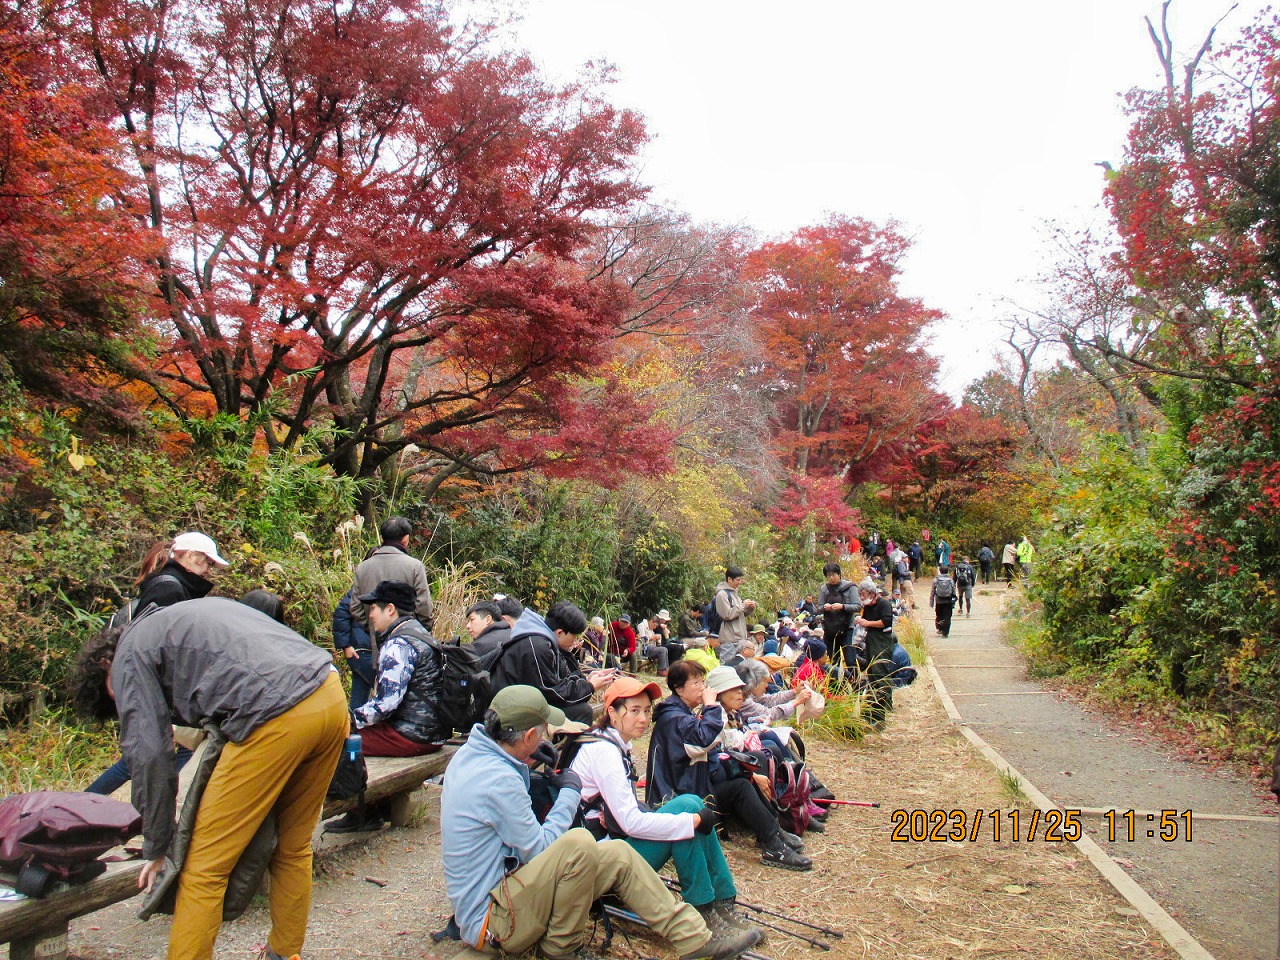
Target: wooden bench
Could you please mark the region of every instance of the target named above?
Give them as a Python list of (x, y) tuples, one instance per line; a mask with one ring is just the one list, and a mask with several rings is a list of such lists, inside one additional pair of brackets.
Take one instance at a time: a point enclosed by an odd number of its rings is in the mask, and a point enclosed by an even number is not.
[[(58, 889), (47, 897), (0, 903), (0, 943), (10, 943), (10, 960), (66, 960), (70, 920), (132, 897), (139, 893), (137, 882), (145, 861), (133, 860), (109, 865), (106, 873), (86, 883)], [(410, 817), (410, 795), (428, 778), (443, 773), (457, 747), (447, 746), (439, 753), (417, 758), (367, 758), (369, 781), (365, 793), (366, 801), (391, 800), (391, 825), (402, 828)], [(327, 819), (356, 808), (356, 799), (327, 802), (321, 817)]]

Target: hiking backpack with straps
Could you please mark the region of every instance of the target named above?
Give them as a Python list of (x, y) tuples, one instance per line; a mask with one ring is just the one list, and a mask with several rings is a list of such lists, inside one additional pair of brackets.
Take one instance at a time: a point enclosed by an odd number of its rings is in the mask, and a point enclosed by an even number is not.
[(497, 657), (491, 654), (488, 658), (478, 654), (468, 645), (463, 645), (459, 639), (449, 642), (442, 642), (432, 637), (426, 641), (441, 659), (442, 690), (440, 698), (435, 707), (442, 726), (451, 728), (451, 732), (468, 733), (474, 724), (482, 720), (492, 698), (490, 670)]
[(719, 592), (729, 592), (727, 591), (718, 591), (712, 598), (702, 609), (702, 616), (704, 627), (708, 633), (718, 635), (723, 624), (723, 620), (718, 611), (716, 604), (716, 599), (719, 595)]
[(935, 580), (934, 587), (934, 595), (937, 600), (949, 600), (954, 598), (956, 593), (955, 584), (949, 576), (940, 574)]
[(72, 883), (85, 882), (105, 872), (107, 864), (98, 857), (141, 832), (142, 817), (131, 804), (96, 794), (49, 791), (13, 795), (0, 801), (0, 868), (17, 874), (16, 890), (29, 896), (44, 897), (56, 881)]

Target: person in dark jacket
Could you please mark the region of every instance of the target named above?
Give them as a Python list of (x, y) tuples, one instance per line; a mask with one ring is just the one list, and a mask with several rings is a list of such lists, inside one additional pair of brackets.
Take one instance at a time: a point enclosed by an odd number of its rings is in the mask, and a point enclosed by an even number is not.
[(495, 652), (511, 638), (511, 626), (504, 618), (500, 608), (495, 601), (480, 601), (467, 608), (465, 626), (472, 639), (473, 650), (477, 655), (484, 656)]
[(349, 704), (353, 710), (363, 705), (368, 701), (376, 675), (373, 653), (372, 641), (363, 621), (353, 616), (351, 612), (351, 604), (354, 599), (354, 588), (345, 594), (333, 611), (332, 624), (335, 648), (344, 656), (351, 675), (351, 690)]
[(139, 615), (151, 604), (163, 607), (187, 600), (203, 598), (212, 590), (213, 583), (206, 577), (213, 568), (226, 568), (230, 564), (219, 555), (214, 541), (204, 533), (186, 532), (175, 538), (168, 561), (143, 581), (136, 609)]
[(615, 669), (596, 670), (584, 676), (576, 658), (576, 651), (587, 624), (586, 617), (576, 605), (560, 600), (548, 610), (545, 620), (531, 609), (525, 609), (512, 629), (512, 639), (491, 667), (491, 690), (495, 694), (506, 686), (522, 684), (540, 689), (550, 705), (560, 709), (573, 721), (590, 724), (594, 718), (590, 700), (594, 693), (609, 685), (619, 672)]
[(843, 579), (840, 565), (835, 562), (829, 562), (822, 567), (825, 581), (818, 598), (818, 608), (822, 615), (824, 641), (831, 652), (833, 663), (844, 665), (845, 669), (852, 670), (857, 658), (853, 643), (853, 622), (861, 607), (856, 586), (852, 581)]
[(119, 714), (122, 750), (134, 774), (132, 802), (143, 814), (143, 865), (138, 886), (150, 890), (164, 867), (175, 832), (177, 777), (174, 758), (172, 724), (198, 727), (216, 723), (229, 741), (202, 796), (181, 874), (170, 935), (169, 960), (210, 960), (221, 920), (229, 871), (268, 815), (274, 813), (278, 829), (277, 848), (269, 866), (272, 928), (265, 957), (276, 960), (301, 953), (309, 915), (312, 883), (312, 836), (349, 727), (345, 697), (330, 655), (290, 629), (242, 603), (224, 598), (206, 598), (143, 610), (126, 631), (108, 629), (84, 646), (72, 671), (75, 700), (82, 713), (102, 719)]
[(892, 651), (895, 640), (892, 632), (893, 622), (893, 606), (890, 598), (881, 596), (874, 582), (868, 579), (859, 584), (858, 588), (862, 609), (855, 622), (866, 630), (866, 656), (868, 660), (869, 698), (869, 715), (871, 724), (878, 728), (884, 724), (887, 712), (892, 709), (892, 676), (896, 668), (892, 660)]
[(646, 802), (654, 808), (681, 794), (714, 798), (717, 811), (738, 817), (756, 836), (764, 864), (806, 871), (812, 863), (799, 853), (803, 846), (801, 839), (783, 831), (750, 778), (730, 775), (730, 769), (718, 759), (726, 715), (717, 698), (717, 692), (707, 685), (707, 673), (700, 665), (685, 658), (670, 666), (667, 682), (672, 695), (656, 704), (653, 710), (653, 730), (647, 758)]
[(409, 757), (435, 753), (451, 731), (443, 730), (436, 708), (442, 692), (443, 674), (441, 659), (433, 644), (435, 640), (414, 615), (416, 596), (414, 588), (404, 581), (389, 580), (380, 582), (373, 591), (358, 598), (369, 609), (369, 623), (374, 629), (379, 649), (377, 674), (370, 700), (352, 712), (356, 727), (361, 736), (363, 752), (366, 756)]

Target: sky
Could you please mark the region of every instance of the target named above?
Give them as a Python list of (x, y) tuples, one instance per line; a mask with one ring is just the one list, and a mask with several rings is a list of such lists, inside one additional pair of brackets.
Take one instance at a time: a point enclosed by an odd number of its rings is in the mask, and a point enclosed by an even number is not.
[[(958, 400), (964, 386), (991, 368), (1002, 335), (999, 319), (1040, 297), (1034, 280), (1048, 269), (1045, 221), (1081, 226), (1103, 223), (1101, 160), (1120, 165), (1127, 127), (1121, 93), (1135, 86), (1158, 86), (1162, 76), (1142, 17), (1160, 21), (1157, 0), (978, 0), (965, 4), (940, 0), (799, 0), (765, 3), (754, 0), (518, 0), (515, 38), (553, 79), (570, 80), (588, 60), (616, 66), (610, 100), (644, 114), (652, 139), (642, 159), (642, 176), (656, 200), (687, 212), (697, 221), (747, 225), (765, 238), (787, 235), (832, 213), (898, 222), (914, 246), (903, 267), (900, 289), (948, 315), (931, 329), (931, 350), (942, 362), (941, 385)], [(1243, 0), (1231, 14), (1228, 0), (1174, 0), (1170, 22), (1176, 50), (1192, 55), (1212, 25), (1227, 14), (1217, 36), (1220, 44), (1252, 20), (1261, 3)]]

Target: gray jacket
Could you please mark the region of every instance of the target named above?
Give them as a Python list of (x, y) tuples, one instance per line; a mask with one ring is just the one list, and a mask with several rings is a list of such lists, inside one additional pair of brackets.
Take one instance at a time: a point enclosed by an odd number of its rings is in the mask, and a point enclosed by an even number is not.
[(745, 606), (737, 590), (729, 586), (728, 582), (722, 582), (716, 587), (715, 600), (716, 610), (722, 621), (719, 632), (720, 646), (719, 655), (722, 663), (736, 654), (749, 637), (749, 625), (747, 621)]
[(350, 603), (351, 616), (359, 622), (366, 623), (368, 618), (368, 607), (359, 601), (357, 597), (370, 593), (383, 580), (398, 580), (409, 584), (415, 591), (417, 603), (416, 611), (398, 611), (402, 614), (413, 613), (416, 619), (429, 629), (433, 624), (433, 606), (429, 578), (422, 562), (408, 554), (403, 548), (393, 544), (383, 544), (357, 566), (355, 577), (355, 592)]
[(124, 632), (110, 673), (120, 720), (121, 749), (132, 776), (132, 803), (144, 816), (144, 856), (151, 860), (167, 854), (173, 837), (177, 782), (171, 725), (199, 727), (216, 724), (230, 742), (240, 743), (262, 725), (292, 708), (320, 688), (332, 667), (331, 655), (261, 612), (228, 598), (203, 598), (145, 611)]

